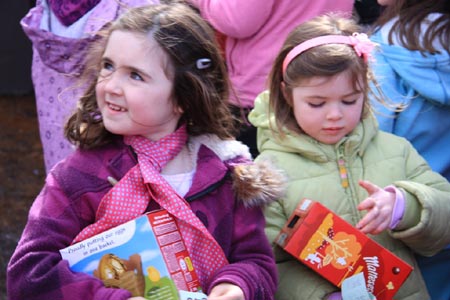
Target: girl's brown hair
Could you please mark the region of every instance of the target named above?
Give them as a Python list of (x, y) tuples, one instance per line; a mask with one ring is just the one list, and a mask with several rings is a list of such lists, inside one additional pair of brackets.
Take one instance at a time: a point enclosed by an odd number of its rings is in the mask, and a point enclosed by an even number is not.
[[(283, 137), (283, 127), (296, 132), (303, 133), (296, 121), (292, 106), (292, 90), (304, 80), (317, 76), (331, 77), (349, 69), (353, 79), (355, 90), (360, 91), (364, 94), (364, 108), (362, 117), (370, 110), (368, 98), (369, 88), (369, 83), (373, 78), (367, 64), (362, 57), (358, 56), (351, 45), (341, 44), (328, 44), (310, 48), (293, 59), (283, 74), (282, 67), (283, 61), (290, 50), (301, 43), (316, 37), (328, 35), (337, 35), (350, 36), (355, 32), (361, 32), (360, 27), (352, 20), (333, 14), (329, 14), (314, 18), (300, 25), (289, 34), (276, 58), (269, 77), (270, 103), (270, 110), (275, 114), (276, 126), (281, 137)], [(285, 87), (284, 92), (281, 87), (283, 83)]]
[(214, 134), (223, 139), (234, 137), (235, 132), (234, 121), (229, 109), (228, 102), (229, 81), (225, 65), (215, 38), (214, 32), (208, 23), (195, 11), (185, 4), (178, 3), (169, 5), (161, 4), (130, 9), (99, 34), (98, 39), (90, 51), (83, 78), (92, 81), (86, 92), (79, 101), (77, 111), (71, 116), (66, 125), (65, 132), (66, 137), (73, 143), (84, 149), (93, 148), (108, 143), (113, 139), (114, 135), (106, 130), (103, 125), (96, 101), (95, 88), (100, 68), (100, 64), (110, 33), (116, 30), (128, 31), (141, 34), (156, 41), (166, 53), (173, 68), (173, 92), (176, 103), (184, 112), (180, 122), (186, 122), (188, 133), (193, 136), (203, 134)]
[[(443, 46), (446, 51), (450, 53), (450, 0), (396, 0), (390, 5), (384, 8), (383, 12), (379, 18), (375, 23), (374, 30), (376, 30), (398, 16), (398, 18), (394, 23), (389, 33), (388, 38), (389, 43), (393, 45), (393, 40), (394, 34), (398, 36), (398, 39), (402, 46), (410, 50), (417, 50), (423, 52), (428, 52), (432, 54), (440, 52), (434, 47), (435, 41), (439, 41), (439, 44)], [(431, 22), (426, 19), (432, 13), (438, 13), (443, 14)], [(427, 29), (422, 33), (424, 23)]]

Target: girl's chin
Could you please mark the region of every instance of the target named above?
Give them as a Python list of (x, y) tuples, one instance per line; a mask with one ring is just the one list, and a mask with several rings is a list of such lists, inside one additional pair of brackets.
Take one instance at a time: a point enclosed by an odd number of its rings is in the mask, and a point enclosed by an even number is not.
[(124, 132), (125, 126), (121, 126), (120, 123), (114, 122), (109, 121), (104, 119), (103, 122), (105, 129), (114, 134), (121, 135), (123, 135), (127, 132)]
[(333, 145), (339, 142), (342, 138), (342, 137), (339, 138), (335, 137), (331, 138), (327, 137), (329, 138), (321, 138), (317, 140), (323, 144), (332, 145)]

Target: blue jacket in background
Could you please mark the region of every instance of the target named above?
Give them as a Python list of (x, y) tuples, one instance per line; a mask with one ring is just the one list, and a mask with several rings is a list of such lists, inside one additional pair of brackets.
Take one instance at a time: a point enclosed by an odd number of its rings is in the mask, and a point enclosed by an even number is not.
[(428, 162), (434, 171), (439, 172), (450, 181), (450, 153), (447, 148), (450, 144), (450, 54), (444, 50), (439, 54), (423, 54), (418, 51), (412, 51), (397, 45), (389, 45), (382, 34), (383, 30), (379, 30), (371, 36), (371, 40), (379, 44), (378, 48), (374, 53), (374, 61), (371, 66), (379, 84), (385, 96), (397, 105), (402, 103), (407, 104), (407, 109), (398, 113), (388, 109), (376, 101), (372, 101), (376, 111), (376, 115), (379, 122), (380, 129), (407, 138)]
[[(374, 61), (371, 66), (381, 89), (387, 99), (397, 107), (402, 103), (407, 105), (405, 110), (398, 112), (388, 109), (377, 101), (372, 101), (373, 106), (376, 110), (380, 129), (404, 137), (410, 141), (418, 151), (427, 161), (433, 170), (450, 180), (450, 153), (448, 149), (450, 142), (450, 53), (446, 51), (435, 40), (434, 47), (442, 50), (440, 54), (422, 53), (418, 51), (412, 51), (400, 46), (398, 41), (394, 41), (390, 46), (386, 38), (394, 20), (392, 20), (372, 35), (371, 40), (379, 44), (374, 54)], [(445, 250), (431, 257), (416, 256), (432, 300), (450, 299), (450, 244)], [(436, 18), (439, 14), (432, 14), (428, 18)]]

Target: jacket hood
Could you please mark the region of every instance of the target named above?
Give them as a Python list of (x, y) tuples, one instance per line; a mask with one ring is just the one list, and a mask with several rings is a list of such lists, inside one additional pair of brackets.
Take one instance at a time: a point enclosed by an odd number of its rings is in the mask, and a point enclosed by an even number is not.
[(279, 133), (275, 123), (275, 118), (272, 112), (269, 116), (269, 92), (265, 91), (258, 96), (255, 101), (255, 106), (249, 115), (249, 120), (254, 126), (258, 128), (258, 148), (260, 152), (268, 150), (284, 152), (297, 153), (314, 161), (319, 162), (325, 162), (335, 158), (335, 149), (343, 144), (345, 155), (363, 155), (366, 148), (375, 135), (378, 129), (378, 125), (372, 114), (370, 114), (358, 124), (356, 128), (346, 137), (334, 145), (326, 145), (319, 142), (305, 134), (300, 134), (290, 131), (284, 127), (283, 130), (285, 137), (281, 139), (273, 135)]
[(264, 206), (284, 195), (285, 183), (285, 177), (281, 171), (276, 169), (270, 162), (253, 162), (248, 147), (240, 142), (235, 140), (222, 140), (213, 135), (201, 135), (203, 136), (194, 137), (189, 141), (193, 151), (198, 152), (201, 146), (205, 146), (215, 153), (218, 157), (226, 166), (230, 172), (233, 184), (233, 188), (236, 198), (243, 202), (246, 207)]
[(400, 46), (394, 45), (390, 45), (382, 39), (381, 29), (371, 36), (371, 40), (378, 44), (377, 48), (374, 52), (375, 63), (373, 65), (374, 68), (385, 68), (386, 64), (391, 67), (398, 76), (404, 81), (403, 84), (405, 89), (412, 89), (424, 97), (442, 103), (442, 98), (449, 106), (450, 98), (450, 53), (443, 51), (438, 54), (431, 54), (427, 53), (423, 54), (419, 51), (412, 51)]

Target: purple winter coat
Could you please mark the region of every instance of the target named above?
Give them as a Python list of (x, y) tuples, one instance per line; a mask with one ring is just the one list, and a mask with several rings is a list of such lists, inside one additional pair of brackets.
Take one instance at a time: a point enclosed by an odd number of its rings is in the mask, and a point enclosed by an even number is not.
[[(79, 150), (57, 165), (47, 177), (45, 185), (30, 209), (28, 221), (17, 247), (8, 265), (7, 274), (8, 298), (12, 300), (25, 299), (66, 299), (111, 299), (118, 300), (132, 297), (128, 291), (120, 289), (106, 288), (100, 280), (83, 273), (73, 273), (66, 262), (61, 259), (59, 250), (70, 245), (75, 236), (85, 227), (94, 222), (97, 209), (101, 199), (111, 187), (106, 177), (121, 178), (136, 162), (132, 151), (119, 139), (113, 143), (96, 150)], [(234, 170), (237, 164), (250, 165), (245, 153), (237, 153), (236, 149), (242, 146), (239, 142), (224, 142), (238, 147), (226, 154), (228, 147), (217, 145), (211, 148), (203, 144), (198, 146), (197, 165), (191, 188), (185, 198), (190, 204), (192, 209), (221, 246), (230, 263), (218, 271), (203, 287), (207, 294), (216, 283), (228, 282), (238, 285), (244, 291), (246, 298), (258, 300), (273, 299), (277, 284), (276, 269), (270, 246), (264, 232), (264, 218), (260, 207), (250, 206), (241, 199), (237, 200), (234, 188), (240, 179)], [(254, 200), (259, 195), (252, 195)], [(275, 188), (267, 185), (267, 189)]]

